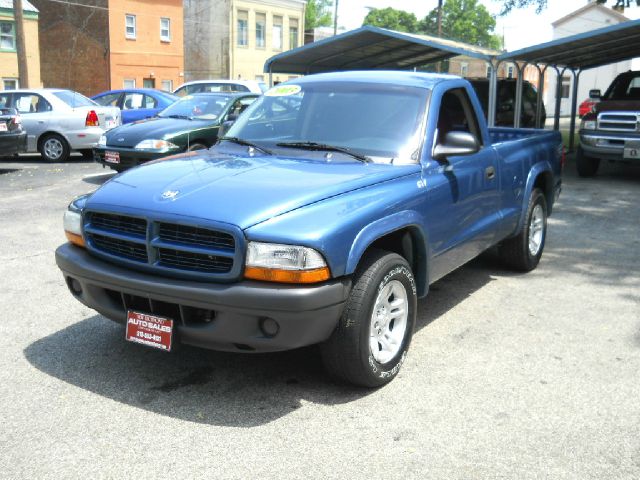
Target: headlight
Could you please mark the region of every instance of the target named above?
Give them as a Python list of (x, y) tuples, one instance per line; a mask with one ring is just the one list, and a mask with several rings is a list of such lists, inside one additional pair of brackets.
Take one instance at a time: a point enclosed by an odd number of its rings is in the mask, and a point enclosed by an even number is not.
[(595, 130), (596, 128), (596, 121), (591, 120), (587, 121), (582, 120), (581, 129), (590, 130)]
[(98, 141), (98, 146), (106, 146), (107, 144), (107, 139), (106, 135), (101, 135)]
[(63, 226), (67, 239), (74, 244), (81, 247), (85, 247), (85, 243), (82, 234), (82, 210), (89, 195), (88, 194), (75, 198), (69, 205), (67, 211), (65, 211), (63, 219)]
[(135, 149), (144, 150), (167, 150), (180, 148), (178, 146), (168, 141), (159, 139), (146, 139), (138, 143), (135, 147)]
[(330, 271), (322, 255), (315, 250), (307, 247), (257, 242), (249, 242), (248, 246), (245, 273), (245, 278), (265, 281), (285, 283), (315, 283), (324, 281), (330, 278)]

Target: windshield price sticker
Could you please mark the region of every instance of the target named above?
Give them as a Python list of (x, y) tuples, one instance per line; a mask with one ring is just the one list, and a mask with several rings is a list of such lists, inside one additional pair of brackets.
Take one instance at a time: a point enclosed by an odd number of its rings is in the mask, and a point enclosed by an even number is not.
[(132, 311), (127, 311), (126, 340), (167, 351), (171, 351), (173, 324), (173, 320), (168, 318)]
[(295, 95), (301, 91), (301, 87), (298, 85), (280, 85), (275, 87), (274, 87), (264, 93), (264, 96), (275, 97)]

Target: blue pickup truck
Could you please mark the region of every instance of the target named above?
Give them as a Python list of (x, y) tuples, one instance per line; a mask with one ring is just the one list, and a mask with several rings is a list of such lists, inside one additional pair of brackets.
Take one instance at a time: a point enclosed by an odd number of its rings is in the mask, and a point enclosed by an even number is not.
[(468, 81), (449, 75), (378, 71), (311, 75), (274, 87), (251, 105), (213, 148), (157, 160), (114, 177), (92, 194), (75, 199), (64, 214), (64, 228), (69, 242), (56, 249), (56, 261), (73, 296), (108, 318), (126, 325), (125, 339), (167, 351), (177, 342), (219, 350), (246, 352), (280, 351), (319, 343), (325, 367), (337, 378), (364, 387), (379, 387), (395, 377), (407, 354), (415, 324), (417, 299), (426, 296), (432, 283), (493, 246), (506, 263), (523, 272), (536, 268), (545, 244), (548, 217), (561, 188), (562, 150), (559, 132), (525, 129), (487, 128), (480, 105)]

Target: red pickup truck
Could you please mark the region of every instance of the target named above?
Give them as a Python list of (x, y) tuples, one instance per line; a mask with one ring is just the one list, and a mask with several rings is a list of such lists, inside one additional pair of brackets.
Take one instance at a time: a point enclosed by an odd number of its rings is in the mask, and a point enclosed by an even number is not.
[(580, 130), (580, 144), (577, 151), (576, 161), (578, 174), (583, 177), (594, 176), (597, 172), (601, 159), (612, 161), (640, 162), (640, 71), (628, 71), (617, 76), (603, 95), (597, 90), (590, 90), (590, 98), (600, 100), (594, 106), (592, 111), (582, 118)]

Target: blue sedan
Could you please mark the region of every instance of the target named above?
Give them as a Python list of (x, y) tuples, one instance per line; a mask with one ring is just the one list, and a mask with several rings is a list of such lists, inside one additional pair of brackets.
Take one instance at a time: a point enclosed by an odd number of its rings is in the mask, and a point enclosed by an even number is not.
[(167, 92), (161, 90), (140, 88), (141, 89), (128, 89), (105, 91), (91, 98), (99, 104), (105, 106), (115, 106), (120, 108), (122, 112), (122, 123), (124, 124), (152, 117), (176, 101), (179, 97)]

